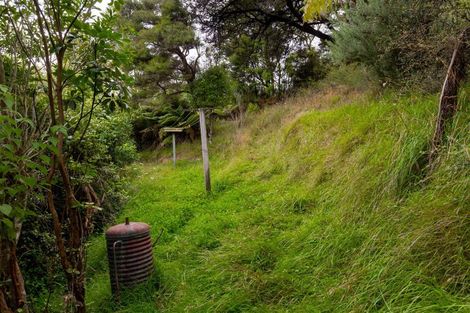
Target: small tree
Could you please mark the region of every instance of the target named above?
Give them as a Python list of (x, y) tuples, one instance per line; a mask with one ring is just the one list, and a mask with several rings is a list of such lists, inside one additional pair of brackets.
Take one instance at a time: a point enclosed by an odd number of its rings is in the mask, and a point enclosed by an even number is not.
[(210, 109), (209, 118), (209, 138), (212, 138), (212, 119), (214, 111), (222, 109), (234, 103), (235, 99), (235, 84), (228, 71), (223, 66), (215, 66), (208, 69), (199, 76), (191, 85), (191, 94), (193, 98), (193, 106), (197, 108)]
[(137, 32), (133, 39), (135, 50), (134, 70), (138, 89), (137, 97), (146, 100), (154, 98), (156, 94), (166, 97), (176, 96), (183, 92), (186, 86), (194, 80), (198, 69), (199, 54), (195, 57), (191, 57), (191, 51), (198, 51), (199, 41), (194, 31), (191, 18), (180, 0), (141, 0), (133, 1), (127, 0), (121, 10), (122, 20)]
[(187, 112), (189, 105), (187, 99), (188, 86), (195, 78), (199, 70), (199, 49), (200, 43), (193, 25), (193, 17), (187, 11), (185, 6), (181, 0), (126, 0), (121, 10), (121, 21), (136, 32), (132, 35), (134, 54), (134, 63), (131, 69), (135, 78), (135, 90), (132, 101), (145, 112), (136, 125), (137, 140), (142, 144), (147, 143), (153, 146), (159, 142), (165, 145), (167, 133), (162, 131), (162, 127), (183, 127), (192, 132), (191, 128), (198, 120), (197, 114)]
[(235, 85), (228, 71), (223, 66), (215, 66), (208, 69), (199, 76), (194, 82), (191, 87), (191, 93), (193, 97), (193, 103), (196, 108), (207, 108), (209, 109), (222, 108), (233, 103), (234, 99)]
[[(14, 86), (15, 81), (26, 91), (19, 93), (17, 88), (11, 88), (15, 93), (13, 110), (25, 108), (24, 112), (34, 112), (33, 119), (24, 120), (33, 131), (41, 125), (40, 142), (31, 147), (43, 147), (41, 161), (47, 164), (47, 169), (43, 169), (42, 184), (46, 194), (46, 200), (53, 226), (56, 244), (68, 290), (66, 297), (67, 311), (85, 312), (85, 242), (90, 230), (93, 215), (100, 201), (90, 184), (84, 184), (70, 173), (70, 163), (73, 156), (69, 150), (71, 137), (78, 136), (78, 145), (85, 137), (97, 106), (104, 105), (111, 111), (116, 106), (123, 106), (127, 93), (127, 78), (118, 67), (127, 60), (127, 54), (119, 51), (123, 41), (121, 35), (112, 30), (120, 1), (111, 1), (108, 10), (99, 16), (93, 16), (95, 1), (72, 1), (44, 0), (22, 1), (8, 1), (0, 8), (7, 18), (0, 25), (15, 37), (14, 45), (21, 48), (22, 54), (13, 59), (34, 74), (33, 80), (36, 85), (15, 79), (10, 74), (10, 85)], [(40, 166), (36, 161), (32, 162), (21, 155), (26, 153), (16, 141), (30, 139), (22, 133), (32, 132), (17, 120), (22, 117), (16, 113), (9, 119), (5, 118), (2, 123), (13, 132), (11, 137), (7, 132), (0, 134), (1, 143), (14, 143), (10, 146), (15, 150), (18, 164), (25, 164), (20, 170), (23, 175), (15, 175), (8, 181), (19, 185), (15, 180), (35, 186), (31, 166)], [(3, 226), (2, 232), (2, 247), (11, 255), (10, 260), (15, 261), (15, 243), (21, 231), (17, 226), (24, 216), (18, 203), (10, 198), (0, 197), (2, 202), (0, 219)], [(0, 280), (0, 303), (2, 313), (16, 311), (25, 300), (24, 296), (4, 297), (11, 294)], [(31, 99), (26, 108), (19, 94), (31, 94)], [(17, 167), (12, 167), (6, 175), (11, 177)], [(3, 103), (7, 106), (10, 99), (3, 97)], [(12, 274), (18, 275), (19, 269)], [(3, 244), (8, 239), (8, 245)]]

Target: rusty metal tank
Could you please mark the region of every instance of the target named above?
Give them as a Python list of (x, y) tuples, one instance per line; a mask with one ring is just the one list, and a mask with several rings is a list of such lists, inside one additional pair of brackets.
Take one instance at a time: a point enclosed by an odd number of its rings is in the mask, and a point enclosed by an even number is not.
[(150, 226), (144, 223), (130, 222), (126, 217), (126, 223), (110, 227), (106, 232), (106, 237), (110, 276), (111, 286), (113, 293), (118, 294), (123, 287), (131, 286), (144, 281), (150, 277), (154, 270), (154, 264), (152, 250), (152, 244), (150, 234)]

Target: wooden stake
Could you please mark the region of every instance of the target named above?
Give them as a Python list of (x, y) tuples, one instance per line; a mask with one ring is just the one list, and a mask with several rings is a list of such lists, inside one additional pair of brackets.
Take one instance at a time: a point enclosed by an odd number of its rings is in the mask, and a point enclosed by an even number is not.
[(469, 60), (466, 60), (465, 55), (470, 49), (470, 26), (462, 32), (454, 49), (452, 57), (442, 89), (439, 102), (439, 110), (433, 138), (431, 142), (431, 150), (428, 157), (430, 168), (433, 169), (435, 159), (437, 158), (439, 148), (442, 143), (448, 123), (451, 123), (458, 109), (458, 97), (459, 89), (466, 77), (466, 67)]
[(211, 191), (210, 173), (209, 160), (207, 141), (207, 137), (206, 124), (205, 114), (203, 109), (199, 109), (200, 127), (201, 136), (202, 154), (203, 161), (204, 173), (206, 192), (210, 193)]
[(175, 168), (176, 166), (176, 146), (175, 133), (172, 134), (172, 138), (173, 154), (173, 164)]

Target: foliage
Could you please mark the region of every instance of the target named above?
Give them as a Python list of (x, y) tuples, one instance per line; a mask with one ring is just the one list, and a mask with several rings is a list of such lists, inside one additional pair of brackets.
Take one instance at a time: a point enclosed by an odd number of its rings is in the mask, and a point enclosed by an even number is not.
[[(31, 118), (35, 117), (26, 111), (21, 112), (16, 110), (25, 108), (18, 106), (14, 96), (8, 90), (7, 86), (0, 84), (0, 220), (0, 235), (1, 257), (0, 286), (8, 290), (10, 284), (18, 283), (23, 284), (22, 279), (12, 280), (10, 275), (16, 275), (11, 264), (16, 264), (16, 259), (10, 255), (16, 244), (20, 235), (20, 231), (28, 219), (38, 219), (38, 204), (44, 201), (43, 190), (46, 186), (44, 180), (50, 160), (47, 154), (54, 149), (57, 138), (41, 133), (41, 129)], [(42, 251), (38, 254), (34, 254), (39, 258), (44, 255)], [(21, 307), (21, 302), (17, 301), (16, 307)], [(45, 272), (40, 272), (42, 278)], [(44, 270), (44, 267), (35, 267)], [(34, 247), (38, 246), (37, 240)], [(32, 238), (38, 239), (38, 235)]]
[(169, 98), (164, 98), (164, 103), (158, 103), (152, 106), (142, 106), (136, 115), (133, 121), (135, 137), (138, 145), (140, 149), (151, 147), (162, 146), (170, 143), (171, 136), (167, 133), (163, 131), (163, 128), (170, 127), (185, 128), (184, 133), (179, 135), (188, 136), (190, 140), (194, 139), (194, 128), (199, 122), (199, 118), (197, 114), (191, 106), (189, 99), (182, 97), (173, 97)]
[(70, 161), (70, 169), (72, 174), (82, 185), (91, 184), (96, 192), (103, 197), (102, 209), (97, 214), (94, 220), (94, 224), (100, 230), (107, 224), (111, 223), (124, 202), (127, 192), (123, 189), (125, 185), (125, 179), (121, 176), (126, 172), (122, 169), (127, 165), (137, 160), (137, 153), (135, 144), (132, 135), (132, 120), (129, 112), (120, 112), (109, 115), (102, 110), (95, 113), (85, 138), (81, 141), (78, 135), (70, 140), (69, 146), (70, 152), (73, 157)]
[[(211, 35), (211, 41), (221, 43), (235, 35), (248, 34), (253, 38), (258, 38), (263, 37), (265, 33), (273, 29), (281, 31), (286, 31), (292, 35), (297, 34), (307, 35), (318, 38), (325, 41), (329, 41), (332, 39), (328, 32), (318, 25), (328, 25), (329, 21), (324, 18), (315, 18), (314, 20), (304, 21), (302, 14), (302, 10), (304, 6), (304, 0), (270, 0), (261, 2), (257, 1), (249, 0), (230, 1), (226, 0), (198, 0), (191, 3), (192, 12), (198, 16), (205, 31)], [(296, 36), (291, 36), (292, 40)]]
[[(196, 114), (189, 112), (189, 86), (194, 80), (198, 71), (199, 49), (200, 44), (192, 24), (192, 19), (180, 0), (154, 0), (150, 1), (126, 1), (121, 11), (122, 21), (134, 29), (135, 33), (133, 37), (135, 56), (133, 65), (130, 69), (135, 77), (137, 87), (133, 96), (133, 101), (142, 113), (134, 122), (136, 139), (140, 147), (155, 146), (166, 143), (165, 137), (169, 135), (161, 131), (163, 127), (182, 127), (193, 133), (192, 127), (198, 122)], [(197, 56), (191, 56), (191, 51), (196, 51)]]
[[(106, 164), (113, 164), (121, 167), (134, 161), (137, 157), (131, 135), (132, 129), (130, 112), (116, 112), (112, 114), (108, 114), (102, 110), (98, 110), (92, 119), (86, 136), (81, 142), (79, 136), (75, 135), (70, 142), (70, 148), (75, 160), (79, 162), (84, 162), (91, 165), (98, 170)], [(88, 176), (84, 174), (78, 176)]]
[(328, 71), (328, 61), (321, 58), (320, 53), (313, 49), (300, 49), (290, 55), (286, 60), (286, 73), (290, 78), (292, 82), (291, 84), (294, 88), (305, 87), (312, 83), (323, 79), (326, 75)]
[[(82, 1), (64, 1), (59, 4), (53, 1), (8, 2), (1, 6), (2, 22), (2, 42), (9, 42), (10, 46), (2, 46), (1, 71), (0, 79), (10, 87), (11, 96), (0, 101), (0, 108), (6, 115), (2, 121), (5, 131), (1, 143), (11, 148), (4, 165), (11, 164), (6, 176), (7, 188), (1, 191), (10, 195), (5, 204), (2, 217), (8, 215), (7, 221), (13, 222), (14, 228), (7, 241), (2, 233), (1, 244), (2, 266), (0, 270), (0, 309), (8, 311), (22, 309), (28, 312), (28, 304), (22, 275), (17, 263), (16, 250), (22, 225), (29, 230), (25, 233), (30, 236), (38, 236), (35, 219), (24, 220), (24, 213), (17, 208), (26, 209), (40, 215), (40, 219), (49, 222), (49, 232), (54, 234), (56, 248), (53, 252), (57, 252), (69, 293), (65, 297), (65, 310), (84, 312), (85, 240), (92, 230), (93, 216), (105, 198), (100, 192), (108, 192), (113, 188), (100, 188), (116, 181), (106, 169), (115, 159), (101, 158), (97, 164), (92, 157), (86, 165), (79, 166), (81, 154), (100, 154), (101, 145), (84, 146), (94, 115), (100, 106), (107, 112), (126, 107), (130, 81), (121, 68), (128, 60), (124, 37), (114, 28), (120, 1), (112, 1), (106, 10), (97, 16), (93, 16), (94, 2)], [(42, 253), (37, 247), (43, 244), (46, 249), (50, 249), (50, 241), (46, 235), (40, 237), (30, 253)], [(131, 143), (126, 143), (120, 159), (134, 153)], [(40, 286), (34, 279), (42, 280), (46, 273), (39, 277), (29, 276), (28, 286)], [(100, 166), (102, 176), (89, 174), (91, 165)], [(25, 237), (18, 251), (23, 251), (31, 238)], [(109, 144), (116, 144), (116, 149), (123, 148), (117, 141)], [(8, 269), (3, 266), (5, 258), (9, 261)], [(54, 253), (49, 261), (57, 261)], [(46, 260), (43, 254), (36, 259)], [(28, 271), (38, 276), (39, 271)], [(117, 150), (108, 153), (117, 155)], [(26, 262), (22, 266), (32, 266)]]
[(276, 77), (282, 69), (282, 60), (286, 55), (285, 46), (288, 40), (284, 37), (265, 39), (253, 39), (246, 35), (241, 35), (240, 37), (227, 41), (224, 46), (224, 52), (229, 58), (229, 65), (235, 79), (237, 80), (243, 94), (249, 100), (255, 100), (249, 98), (266, 97), (274, 96), (276, 89), (281, 90), (282, 86), (276, 84)]
[(212, 64), (219, 65), (225, 60), (229, 61), (228, 68), (238, 82), (241, 101), (244, 105), (250, 102), (256, 102), (279, 96), (293, 87), (288, 76), (286, 60), (289, 56), (301, 51), (313, 49), (318, 47), (318, 37), (322, 42), (331, 41), (330, 31), (331, 23), (323, 17), (307, 22), (303, 21), (301, 11), (303, 4), (302, 0), (279, 0), (259, 2), (250, 0), (236, 1), (223, 1), (201, 0), (192, 2), (189, 6), (200, 22), (210, 44), (214, 46), (215, 52), (212, 56)]
[[(93, 218), (93, 228), (89, 232), (100, 232), (107, 225), (113, 222), (115, 217), (127, 199), (127, 182), (124, 167), (137, 159), (136, 149), (132, 136), (132, 128), (130, 112), (117, 112), (108, 115), (104, 109), (98, 109), (91, 121), (87, 131), (87, 136), (80, 142), (80, 135), (76, 135), (68, 142), (68, 152), (72, 156), (69, 162), (69, 170), (76, 184), (93, 186), (94, 191), (100, 196), (100, 207)], [(35, 204), (34, 215), (27, 218), (24, 222), (22, 235), (18, 247), (18, 253), (24, 255), (20, 264), (27, 279), (26, 284), (28, 292), (35, 297), (39, 294), (64, 283), (60, 275), (59, 261), (57, 254), (50, 217), (46, 205), (41, 198), (29, 200)], [(32, 210), (32, 204), (27, 205)]]
[(222, 108), (233, 104), (235, 97), (235, 86), (229, 72), (224, 67), (218, 66), (214, 66), (203, 72), (193, 83), (191, 87), (191, 93), (194, 106), (200, 108)]
[(338, 13), (342, 9), (352, 7), (356, 4), (357, 0), (304, 0), (305, 4), (303, 8), (303, 17), (305, 21), (311, 21), (318, 18), (323, 17), (329, 16), (333, 13)]
[(343, 87), (350, 89), (354, 89), (363, 92), (379, 93), (383, 91), (383, 87), (377, 74), (368, 67), (362, 64), (354, 63), (347, 65), (343, 64), (331, 67), (325, 78), (321, 81), (319, 83), (320, 88), (324, 88), (327, 86), (339, 88)]
[(36, 139), (29, 142), (23, 142), (27, 133), (33, 131), (33, 121), (26, 117), (24, 117), (18, 112), (13, 110), (13, 100), (5, 85), (0, 85), (0, 101), (6, 103), (7, 107), (0, 116), (0, 192), (0, 235), (13, 239), (17, 236), (16, 223), (20, 223), (30, 214), (32, 214), (31, 208), (28, 204), (34, 192), (39, 190), (41, 183), (41, 179), (46, 175), (47, 171), (46, 167), (49, 161), (48, 156), (42, 155), (50, 146)]
[(339, 1), (333, 0), (307, 0), (305, 1), (304, 12), (304, 20), (311, 20), (316, 17), (327, 14)]
[[(358, 1), (354, 7), (347, 9), (334, 34), (335, 42), (331, 47), (334, 60), (340, 63), (359, 63), (367, 65), (374, 70), (383, 82), (391, 82), (402, 85), (407, 84), (417, 84), (428, 90), (434, 90), (438, 88), (445, 72), (445, 67), (451, 54), (452, 45), (452, 38), (459, 34), (459, 30), (465, 25), (462, 19), (450, 19), (448, 15), (450, 2), (441, 0), (425, 1), (408, 1), (402, 0), (382, 1), (374, 0), (372, 1)], [(458, 16), (457, 12), (453, 12), (454, 17)]]
[(292, 42), (292, 34), (285, 30), (274, 29), (265, 31), (263, 38), (252, 38), (245, 34), (224, 41), (222, 52), (228, 57), (228, 67), (237, 81), (242, 99), (244, 103), (253, 102), (263, 99), (279, 96), (288, 91), (306, 85), (323, 77), (326, 70), (326, 58), (324, 51), (316, 51), (312, 38), (308, 36), (296, 36), (295, 42)]
[(154, 99), (158, 94), (170, 97), (183, 91), (187, 83), (191, 82), (195, 77), (198, 65), (198, 57), (191, 59), (189, 52), (198, 46), (198, 40), (195, 34), (190, 16), (183, 6), (180, 0), (154, 0), (150, 1), (127, 1), (121, 10), (123, 21), (135, 29), (136, 33), (133, 39), (135, 46), (135, 63), (133, 68), (136, 78), (136, 83), (139, 88), (136, 99)]
[[(0, 2), (0, 312), (29, 311), (25, 289), (36, 298), (32, 310), (85, 312), (85, 282), (91, 287), (88, 302), (94, 311), (294, 311), (466, 311), (469, 307), (468, 224), (468, 98), (462, 97), (461, 107), (435, 169), (423, 181), (422, 166), (432, 127), (434, 96), (386, 94), (379, 100), (348, 102), (338, 88), (321, 91), (301, 103), (286, 101), (289, 105), (261, 109), (290, 90), (303, 88), (326, 77), (320, 86), (348, 84), (351, 98), (380, 81), (384, 85), (418, 84), (431, 91), (439, 87), (456, 36), (469, 25), (469, 0), (361, 0), (357, 1), (315, 0), (220, 0), (111, 0), (102, 13), (94, 6), (102, 1), (15, 0)], [(93, 231), (100, 231), (117, 216), (128, 194), (124, 168), (138, 159), (133, 134), (139, 146), (168, 144), (164, 127), (184, 127), (178, 139), (194, 139), (198, 117), (195, 108), (210, 108), (212, 114), (237, 120), (216, 122), (218, 136), (210, 137), (215, 182), (213, 195), (203, 193), (198, 162), (182, 162), (180, 167), (144, 164), (131, 192), (135, 193), (124, 214), (166, 230), (166, 236), (155, 252), (159, 271), (150, 282), (135, 292), (124, 292), (121, 305), (110, 298), (103, 238), (92, 238), (89, 254), (86, 243)], [(177, 146), (193, 160), (198, 160), (200, 147), (185, 142)], [(207, 70), (200, 73), (201, 46), (205, 45)], [(127, 112), (133, 79), (135, 83), (132, 112)], [(328, 42), (336, 68), (332, 69), (324, 43)], [(214, 122), (209, 114), (210, 136)]]
[[(161, 110), (157, 116), (158, 125), (162, 128), (167, 127), (185, 128), (188, 129), (196, 125), (199, 121), (197, 114), (192, 110), (190, 110), (187, 106), (179, 105), (181, 106), (171, 108), (165, 107)], [(163, 137), (163, 135), (160, 131), (160, 136)]]

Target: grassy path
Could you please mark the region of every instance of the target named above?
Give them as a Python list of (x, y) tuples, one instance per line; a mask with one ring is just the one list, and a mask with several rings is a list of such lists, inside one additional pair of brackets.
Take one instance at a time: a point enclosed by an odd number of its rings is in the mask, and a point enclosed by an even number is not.
[(117, 305), (111, 300), (104, 237), (95, 237), (89, 244), (88, 304), (91, 312), (430, 312), (470, 312), (470, 291), (468, 257), (470, 237), (470, 210), (468, 153), (469, 113), (462, 111), (441, 165), (423, 185), (414, 169), (431, 135), (435, 98), (411, 96), (365, 103), (361, 102), (319, 112), (313, 111), (285, 119), (286, 113), (293, 110), (288, 106), (274, 107), (254, 115), (242, 131), (227, 123), (219, 129), (211, 147), (211, 169), (213, 177), (213, 194), (205, 195), (201, 162), (193, 158), (198, 155), (198, 143), (181, 145), (179, 152), (192, 151), (193, 157), (184, 156), (176, 168), (169, 163), (148, 162), (139, 166), (140, 172), (132, 181), (131, 198), (117, 221), (122, 222), (125, 217), (150, 224), (154, 238), (164, 228), (163, 237), (154, 251), (157, 271), (151, 281), (124, 294), (121, 305)]
[[(261, 240), (256, 229), (245, 230), (239, 229), (240, 223), (256, 217), (260, 219), (268, 218), (261, 205), (269, 194), (270, 186), (249, 181), (243, 182), (214, 177), (214, 194), (206, 195), (203, 188), (202, 174), (199, 162), (179, 162), (176, 169), (169, 165), (143, 164), (141, 174), (134, 181), (133, 196), (121, 216), (128, 217), (133, 221), (143, 221), (151, 225), (153, 237), (157, 235), (160, 229), (164, 228), (164, 234), (154, 253), (158, 270), (155, 281), (139, 290), (124, 297), (124, 303), (129, 303), (125, 311), (134, 312), (154, 312), (156, 305), (163, 309), (169, 305), (168, 301), (178, 301), (181, 308), (195, 305), (194, 309), (203, 311), (210, 310), (219, 310), (203, 304), (206, 299), (198, 299), (202, 302), (197, 305), (191, 293), (197, 293), (203, 289), (214, 288), (214, 293), (221, 292), (220, 286), (215, 282), (209, 266), (224, 266), (216, 263), (230, 261), (232, 256), (223, 253), (242, 253), (235, 245)], [(103, 311), (103, 307), (110, 305), (109, 283), (107, 277), (104, 241), (101, 237), (92, 241), (89, 248), (91, 269), (95, 272), (89, 286), (89, 299), (95, 299), (90, 304), (92, 310)], [(256, 250), (253, 255), (238, 255), (239, 258), (255, 258), (246, 262), (269, 262), (269, 260), (257, 260)], [(215, 252), (223, 244), (230, 244), (221, 251)], [(207, 261), (215, 257), (221, 259), (215, 263)], [(239, 306), (239, 303), (229, 303), (228, 306)], [(248, 224), (243, 228), (250, 228)], [(111, 305), (110, 312), (114, 310)], [(233, 230), (228, 234), (229, 229)]]

